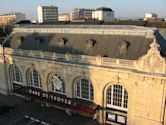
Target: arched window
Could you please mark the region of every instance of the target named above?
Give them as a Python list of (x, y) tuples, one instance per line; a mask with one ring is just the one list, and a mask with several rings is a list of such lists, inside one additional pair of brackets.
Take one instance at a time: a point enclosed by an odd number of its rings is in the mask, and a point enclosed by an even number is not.
[(14, 84), (21, 84), (22, 86), (22, 75), (20, 70), (16, 65), (12, 65), (10, 68), (11, 79)]
[(82, 78), (84, 79), (81, 79), (77, 80), (76, 87), (76, 94), (77, 98), (79, 98), (87, 100), (93, 100), (93, 88), (90, 81), (86, 79)]
[(127, 91), (123, 86), (119, 85), (115, 85), (117, 84), (110, 86), (107, 90), (107, 107), (109, 107), (123, 110), (127, 110), (128, 102), (128, 95)]
[(41, 79), (40, 75), (37, 70), (33, 69), (30, 69), (27, 73), (28, 82), (30, 86), (40, 88), (42, 87), (41, 83)]
[(63, 81), (61, 77), (56, 74), (52, 75), (50, 80), (51, 86), (51, 91), (62, 94), (66, 93), (65, 92), (65, 86)]

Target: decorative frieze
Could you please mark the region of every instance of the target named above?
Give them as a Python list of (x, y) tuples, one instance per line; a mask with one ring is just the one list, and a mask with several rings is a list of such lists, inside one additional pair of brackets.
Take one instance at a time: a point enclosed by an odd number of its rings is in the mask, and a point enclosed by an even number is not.
[(136, 66), (137, 70), (140, 70), (153, 73), (160, 73), (165, 74), (166, 72), (166, 63), (165, 58), (161, 57), (160, 52), (160, 47), (158, 43), (157, 44), (156, 39), (154, 39), (153, 43), (149, 46), (152, 47), (148, 50), (147, 54), (140, 58), (139, 59), (136, 63)]

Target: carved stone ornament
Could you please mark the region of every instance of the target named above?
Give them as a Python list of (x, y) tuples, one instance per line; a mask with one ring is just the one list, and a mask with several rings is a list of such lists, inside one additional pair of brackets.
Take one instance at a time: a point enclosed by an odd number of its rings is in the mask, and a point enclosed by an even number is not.
[(64, 38), (58, 38), (57, 40), (56, 38), (57, 45), (60, 46), (64, 46), (66, 41), (65, 40)]
[(130, 46), (130, 43), (127, 41), (121, 41), (118, 46), (119, 52), (121, 55), (124, 54), (126, 54), (129, 46)]
[(86, 47), (89, 48), (93, 48), (95, 46), (96, 42), (95, 40), (90, 39), (86, 41)]
[(160, 51), (159, 47), (160, 47), (156, 41), (156, 39), (154, 39), (154, 40), (150, 46), (151, 47), (148, 51), (146, 55), (145, 55), (140, 58), (139, 59), (136, 64), (137, 69), (140, 70), (149, 72), (154, 73), (165, 73), (165, 60), (162, 56), (161, 58)]
[(56, 75), (54, 75), (51, 80), (53, 84), (57, 90), (61, 90), (62, 88), (62, 82), (58, 76)]
[(118, 75), (114, 75), (116, 76), (113, 76), (114, 81), (117, 83), (119, 83), (120, 77)]
[(26, 66), (21, 66), (21, 67), (23, 71), (24, 72), (26, 68)]

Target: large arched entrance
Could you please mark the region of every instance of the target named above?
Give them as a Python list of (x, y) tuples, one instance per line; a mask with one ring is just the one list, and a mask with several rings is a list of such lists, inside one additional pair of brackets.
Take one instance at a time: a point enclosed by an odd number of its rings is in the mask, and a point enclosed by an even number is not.
[(114, 85), (109, 86), (106, 91), (106, 118), (105, 116), (106, 120), (106, 123), (111, 124), (122, 125), (126, 125), (127, 121), (128, 104), (128, 93), (126, 89), (122, 86), (118, 84), (114, 84)]

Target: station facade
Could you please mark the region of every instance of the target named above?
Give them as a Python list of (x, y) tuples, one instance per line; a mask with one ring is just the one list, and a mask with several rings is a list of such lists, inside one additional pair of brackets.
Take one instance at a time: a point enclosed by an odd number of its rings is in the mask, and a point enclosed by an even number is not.
[(164, 41), (156, 29), (128, 26), (65, 26), (44, 27), (30, 26), (32, 27), (19, 28), (15, 28), (11, 34), (4, 42), (0, 48), (1, 56), (0, 54), (1, 84), (1, 93), (21, 95), (27, 99), (39, 100), (44, 105), (60, 108), (66, 111), (69, 115), (76, 113), (90, 117), (100, 123), (105, 123), (115, 125), (166, 125), (165, 105), (166, 85), (166, 69)]

